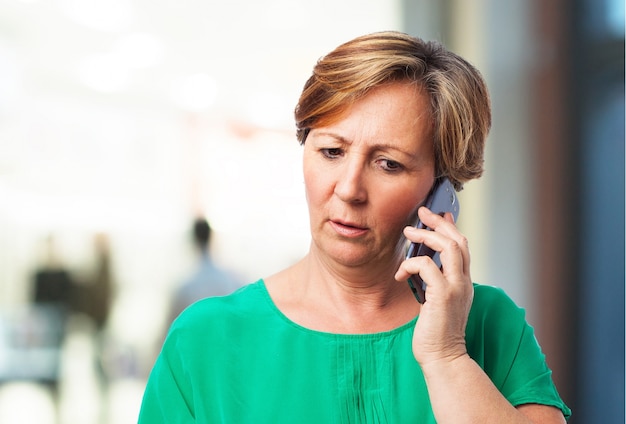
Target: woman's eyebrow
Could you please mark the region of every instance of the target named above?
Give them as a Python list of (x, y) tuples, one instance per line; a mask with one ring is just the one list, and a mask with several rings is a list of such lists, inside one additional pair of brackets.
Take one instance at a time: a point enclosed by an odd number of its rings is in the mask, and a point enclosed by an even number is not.
[[(416, 152), (408, 152), (400, 148), (396, 145), (391, 143), (385, 142), (379, 142), (371, 146), (373, 150), (382, 151), (394, 151), (399, 153), (403, 155), (412, 160), (418, 161), (421, 156)], [(316, 136), (327, 137), (334, 139), (342, 144), (351, 145), (352, 141), (336, 133), (329, 131), (322, 130), (314, 132)]]
[(373, 146), (376, 150), (385, 151), (392, 151), (397, 152), (403, 155), (412, 160), (417, 160), (422, 156), (416, 152), (410, 152), (403, 149), (395, 145), (388, 143), (382, 142), (376, 144)]
[(352, 144), (352, 141), (351, 141), (340, 135), (329, 131), (325, 131), (324, 130), (320, 131), (316, 131), (315, 134), (317, 136), (324, 136), (332, 138), (337, 140), (345, 144)]

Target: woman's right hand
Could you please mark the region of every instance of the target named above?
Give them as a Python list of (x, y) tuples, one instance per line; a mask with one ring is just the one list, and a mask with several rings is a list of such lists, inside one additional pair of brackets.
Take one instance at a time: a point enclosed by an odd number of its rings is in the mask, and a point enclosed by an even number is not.
[(413, 354), (423, 368), (433, 361), (452, 360), (467, 353), (465, 345), (465, 329), (473, 298), (473, 286), (469, 271), (470, 255), (467, 240), (456, 228), (452, 215), (448, 213), (443, 217), (430, 211), (422, 206), (418, 212), (420, 220), (433, 231), (406, 226), (404, 233), (409, 242), (424, 243), (433, 250), (440, 252), (442, 267), (441, 271), (430, 257), (419, 256), (404, 260), (395, 276), (398, 281), (406, 282), (410, 275), (419, 274), (427, 286), (425, 303), (421, 305), (420, 314), (413, 334)]

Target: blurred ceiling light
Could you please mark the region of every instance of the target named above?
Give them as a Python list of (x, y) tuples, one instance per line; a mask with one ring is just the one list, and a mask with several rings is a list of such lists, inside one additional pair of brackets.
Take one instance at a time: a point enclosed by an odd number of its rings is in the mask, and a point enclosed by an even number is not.
[(175, 104), (179, 107), (188, 111), (199, 112), (207, 109), (214, 104), (217, 96), (217, 84), (214, 78), (207, 74), (203, 73), (199, 73), (180, 78), (175, 81), (172, 91), (172, 97)]
[(81, 82), (90, 88), (97, 91), (104, 92), (112, 92), (121, 91), (128, 87), (130, 81), (130, 77), (128, 69), (121, 65), (117, 56), (109, 53), (90, 55), (82, 59), (78, 66), (78, 76)]
[(274, 129), (289, 128), (292, 124), (293, 106), (285, 97), (269, 92), (258, 92), (249, 96), (246, 106), (246, 115), (251, 123), (260, 127)]
[(93, 29), (104, 31), (115, 32), (127, 29), (133, 21), (133, 8), (130, 0), (60, 0), (60, 6), (63, 12), (72, 20), (80, 24)]
[(163, 44), (156, 36), (146, 33), (134, 33), (119, 38), (115, 43), (112, 50), (114, 55), (118, 56), (119, 61), (132, 68), (145, 68), (157, 65), (163, 61), (164, 57), (164, 48)]
[(146, 33), (134, 33), (119, 38), (113, 45), (110, 52), (94, 54), (84, 57), (80, 62), (78, 68), (79, 79), (84, 84), (94, 90), (102, 92), (118, 92), (126, 89), (130, 86), (131, 70), (139, 68), (145, 68), (157, 65), (163, 61), (164, 55), (164, 47), (157, 37)]

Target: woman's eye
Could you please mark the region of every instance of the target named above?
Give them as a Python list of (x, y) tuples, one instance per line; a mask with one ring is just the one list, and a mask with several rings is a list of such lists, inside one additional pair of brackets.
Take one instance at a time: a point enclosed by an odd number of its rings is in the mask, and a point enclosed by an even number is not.
[(387, 159), (380, 159), (379, 162), (380, 166), (386, 171), (392, 172), (396, 172), (402, 170), (403, 166), (399, 163), (395, 161)]
[(342, 155), (342, 151), (340, 148), (325, 148), (320, 150), (325, 157), (330, 158), (336, 158)]

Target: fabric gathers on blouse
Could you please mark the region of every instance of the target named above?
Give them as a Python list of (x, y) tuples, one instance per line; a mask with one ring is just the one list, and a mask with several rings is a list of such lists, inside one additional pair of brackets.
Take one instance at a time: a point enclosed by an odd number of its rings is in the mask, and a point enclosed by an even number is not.
[[(435, 423), (423, 374), (412, 353), (412, 335), (416, 319), (388, 332), (369, 334), (334, 334), (311, 330), (294, 323), (279, 311), (270, 298), (262, 279), (227, 296), (204, 299), (187, 308), (173, 324), (148, 380), (139, 417), (139, 424), (180, 423), (241, 423), (360, 424)], [(533, 403), (556, 406), (569, 418), (570, 411), (559, 396), (531, 326), (527, 324), (524, 312), (501, 289), (476, 284), (474, 299), (467, 326), (466, 339), (469, 354), (484, 370), (506, 399), (514, 405)]]

